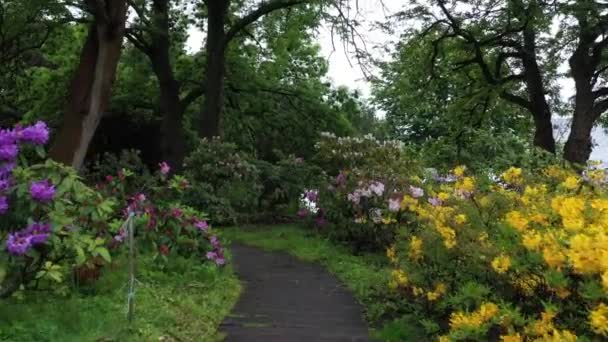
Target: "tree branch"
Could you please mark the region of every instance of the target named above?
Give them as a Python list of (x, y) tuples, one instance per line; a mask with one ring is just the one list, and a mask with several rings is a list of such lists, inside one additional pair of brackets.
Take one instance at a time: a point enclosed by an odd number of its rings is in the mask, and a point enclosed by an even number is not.
[(225, 38), (225, 44), (227, 44), (242, 30), (249, 25), (256, 21), (263, 16), (277, 10), (294, 6), (308, 2), (308, 0), (273, 0), (275, 1), (265, 2), (261, 3), (258, 8), (241, 18), (235, 23), (232, 26), (227, 32)]

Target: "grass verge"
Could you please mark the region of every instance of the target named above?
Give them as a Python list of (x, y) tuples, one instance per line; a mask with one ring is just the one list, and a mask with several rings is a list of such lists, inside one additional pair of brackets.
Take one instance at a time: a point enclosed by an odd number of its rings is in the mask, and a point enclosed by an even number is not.
[(0, 341), (79, 341), (215, 341), (221, 339), (218, 329), (219, 325), (232, 308), (240, 293), (240, 285), (230, 267), (219, 269), (209, 263), (201, 264), (199, 260), (188, 260), (178, 257), (170, 257), (169, 271), (163, 271), (154, 266), (151, 256), (144, 254), (139, 257), (138, 264), (134, 322), (130, 325), (126, 322), (127, 267), (124, 258), (117, 260), (105, 270), (99, 281), (84, 294), (80, 291), (64, 298), (48, 293), (31, 293), (18, 295), (0, 304)]

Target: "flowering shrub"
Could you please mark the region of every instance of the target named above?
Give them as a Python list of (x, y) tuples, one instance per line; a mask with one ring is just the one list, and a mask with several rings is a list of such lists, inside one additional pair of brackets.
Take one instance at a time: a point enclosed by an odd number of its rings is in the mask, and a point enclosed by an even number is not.
[(112, 175), (103, 183), (99, 184), (98, 188), (109, 195), (119, 198), (121, 203), (127, 204), (121, 215), (112, 221), (111, 226), (114, 233), (113, 246), (117, 247), (125, 241), (127, 233), (123, 226), (125, 219), (131, 214), (136, 215), (137, 244), (141, 247), (152, 249), (156, 254), (155, 258), (161, 267), (166, 266), (171, 255), (178, 255), (188, 258), (208, 259), (221, 266), (225, 263), (223, 248), (218, 237), (214, 235), (206, 219), (206, 215), (192, 208), (185, 206), (181, 202), (184, 194), (191, 186), (187, 179), (178, 175), (169, 176), (171, 166), (163, 162), (158, 165), (158, 172), (149, 178), (147, 185), (134, 194), (130, 194), (127, 189), (132, 189), (130, 182), (137, 182), (136, 175), (126, 169), (118, 170), (117, 175)]
[(53, 285), (52, 289), (60, 292), (66, 290), (66, 286), (62, 284), (65, 276), (71, 272), (73, 267), (83, 266), (96, 260), (110, 261), (111, 257), (106, 246), (106, 239), (108, 228), (107, 222), (114, 211), (116, 203), (113, 199), (106, 197), (84, 185), (73, 170), (50, 161), (42, 164), (28, 166), (25, 158), (19, 158), (19, 153), (34, 146), (40, 155), (44, 154), (42, 147), (47, 141), (49, 134), (46, 124), (39, 122), (31, 126), (0, 130), (0, 240), (2, 244), (0, 251), (0, 297), (7, 297), (22, 287)]
[[(398, 142), (381, 142), (370, 136), (359, 138), (339, 138), (329, 134), (323, 134), (321, 139), (317, 144), (317, 154), (314, 160), (320, 167), (326, 171), (329, 178), (326, 185), (320, 188), (314, 202), (319, 209), (316, 214), (315, 223), (337, 240), (348, 243), (356, 249), (373, 249), (384, 248), (393, 241), (398, 227), (394, 222), (384, 222), (383, 217), (388, 209), (385, 205), (393, 198), (402, 194), (401, 189), (409, 191), (419, 191), (417, 186), (412, 186), (421, 183), (415, 175), (419, 174), (417, 163), (412, 160), (408, 151)], [(407, 186), (412, 185), (411, 190)]]
[(387, 255), (394, 267), (390, 288), (399, 293), (411, 303), (417, 303), (423, 318), (421, 322), (429, 335), (438, 336), (439, 341), (473, 340), (540, 341), (602, 340), (608, 337), (608, 194), (605, 172), (601, 170), (588, 170), (582, 177), (567, 169), (552, 167), (529, 173), (517, 168), (509, 168), (499, 178), (467, 176), (465, 167), (458, 167), (448, 176), (425, 182), (423, 192), (406, 190), (385, 202), (381, 218), (385, 223), (395, 222), (402, 227), (400, 236), (394, 245), (387, 249)]

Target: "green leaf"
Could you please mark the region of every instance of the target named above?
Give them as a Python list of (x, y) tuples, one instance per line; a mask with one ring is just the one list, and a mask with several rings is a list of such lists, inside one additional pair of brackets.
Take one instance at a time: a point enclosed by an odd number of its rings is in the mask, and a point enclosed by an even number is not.
[(108, 251), (105, 247), (100, 247), (96, 249), (97, 252), (105, 261), (110, 262), (111, 262), (111, 257)]

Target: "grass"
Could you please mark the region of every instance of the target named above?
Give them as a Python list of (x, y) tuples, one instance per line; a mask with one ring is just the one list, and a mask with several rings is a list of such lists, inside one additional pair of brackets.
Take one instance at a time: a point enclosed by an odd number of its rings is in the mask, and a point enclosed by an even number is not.
[(188, 260), (177, 257), (171, 257), (170, 272), (163, 272), (153, 265), (151, 255), (141, 255), (138, 260), (137, 287), (135, 299), (135, 318), (130, 326), (126, 320), (127, 267), (124, 259), (117, 259), (104, 273), (87, 295), (79, 291), (65, 298), (50, 294), (36, 293), (21, 294), (2, 303), (0, 307), (0, 341), (65, 341), (214, 341), (222, 339), (217, 327), (235, 304), (240, 292), (240, 285), (229, 266), (220, 270), (207, 263), (203, 264), (198, 260)]

